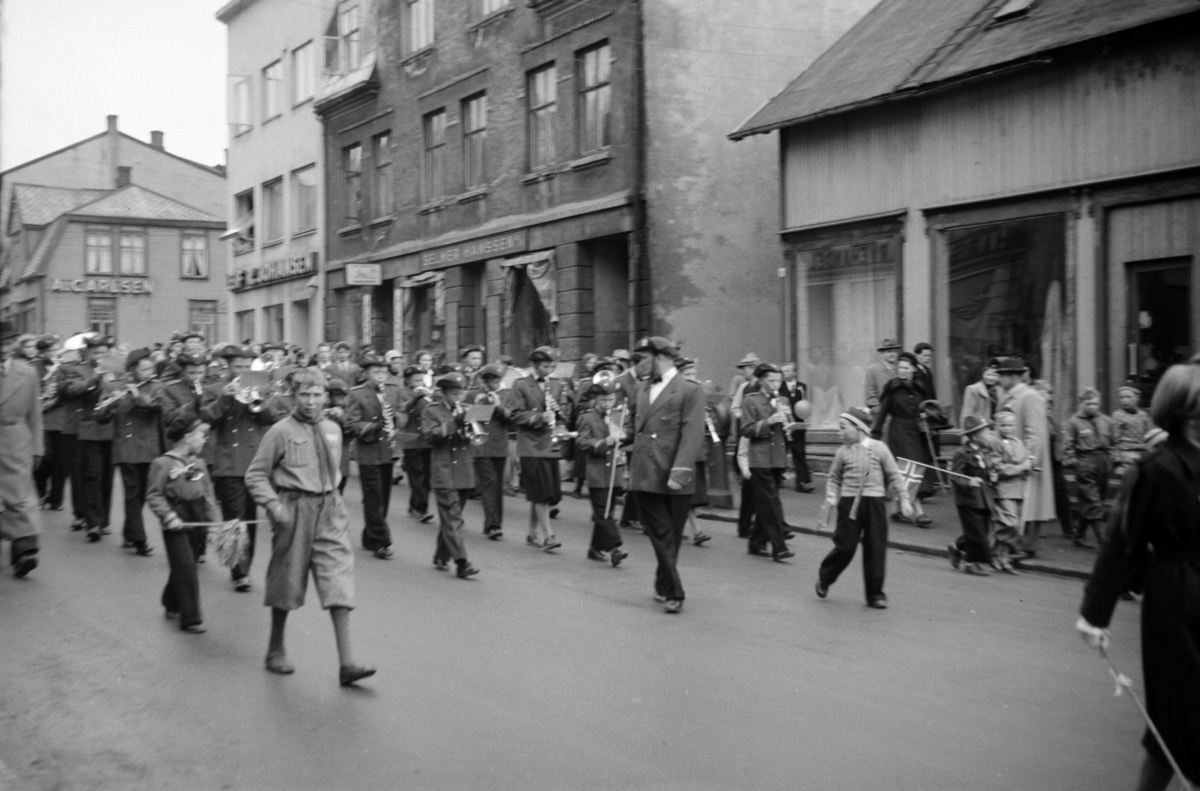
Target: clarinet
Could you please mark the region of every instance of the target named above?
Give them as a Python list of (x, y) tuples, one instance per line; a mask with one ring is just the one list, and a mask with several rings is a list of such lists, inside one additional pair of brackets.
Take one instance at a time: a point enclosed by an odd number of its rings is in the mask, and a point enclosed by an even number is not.
[(386, 397), (385, 384), (380, 382), (377, 386), (377, 395), (381, 405), (384, 423), (384, 430), (388, 440), (393, 440), (396, 432), (394, 412)]
[(711, 439), (713, 443), (718, 445), (720, 444), (720, 440), (715, 423), (712, 416), (712, 406), (706, 406), (705, 413), (705, 423)]
[(548, 381), (544, 383), (544, 394), (547, 408), (555, 414), (556, 418), (556, 425), (551, 426), (551, 447), (555, 449), (559, 448), (561, 441), (557, 429), (557, 420), (565, 420), (559, 404), (551, 391)]

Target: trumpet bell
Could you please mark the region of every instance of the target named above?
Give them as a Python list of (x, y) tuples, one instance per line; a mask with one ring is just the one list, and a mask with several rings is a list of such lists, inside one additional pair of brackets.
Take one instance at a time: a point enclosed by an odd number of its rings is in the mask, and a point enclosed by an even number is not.
[(607, 387), (611, 387), (617, 378), (617, 374), (609, 370), (602, 370), (593, 375), (592, 383)]
[(794, 416), (797, 420), (806, 421), (810, 419), (812, 414), (812, 407), (809, 401), (805, 399), (801, 399), (796, 402), (792, 410)]

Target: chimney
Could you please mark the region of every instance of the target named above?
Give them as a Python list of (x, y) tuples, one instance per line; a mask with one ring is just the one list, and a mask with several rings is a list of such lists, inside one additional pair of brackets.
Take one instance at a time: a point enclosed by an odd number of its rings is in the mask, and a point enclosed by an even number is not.
[(163, 131), (151, 131), (151, 146), (156, 149), (160, 150), (164, 150)]
[(132, 168), (129, 166), (118, 166), (117, 171), (117, 179), (116, 184), (117, 188), (128, 186), (131, 182), (131, 176)]
[(108, 132), (112, 133), (116, 133), (118, 128), (117, 125), (118, 119), (118, 115), (107, 115), (107, 128)]

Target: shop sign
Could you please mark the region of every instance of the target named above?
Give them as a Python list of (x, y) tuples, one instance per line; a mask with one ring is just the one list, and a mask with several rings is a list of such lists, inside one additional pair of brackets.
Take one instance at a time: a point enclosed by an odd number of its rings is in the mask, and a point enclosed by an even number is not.
[(317, 271), (318, 253), (314, 251), (307, 254), (276, 259), (266, 261), (256, 266), (232, 272), (227, 276), (227, 289), (234, 291), (240, 291), (257, 287), (280, 281), (314, 275)]
[(426, 251), (420, 255), (422, 269), (434, 269), (509, 255), (513, 253), (527, 250), (528, 241), (527, 230), (522, 230), (478, 239)]
[(109, 278), (67, 279), (53, 278), (50, 284), (50, 292), (86, 292), (110, 294), (151, 295), (154, 290), (154, 283), (147, 279), (117, 279)]
[(350, 263), (345, 265), (345, 282), (347, 286), (377, 286), (382, 285), (382, 278), (381, 265), (377, 263)]
[(897, 246), (895, 238), (883, 238), (857, 243), (834, 246), (811, 251), (810, 271), (821, 271), (853, 267), (895, 263)]

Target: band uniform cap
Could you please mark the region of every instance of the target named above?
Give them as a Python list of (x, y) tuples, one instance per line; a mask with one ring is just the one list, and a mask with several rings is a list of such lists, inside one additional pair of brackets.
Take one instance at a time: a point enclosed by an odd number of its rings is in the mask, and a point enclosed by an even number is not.
[(659, 336), (654, 336), (642, 340), (634, 349), (635, 352), (655, 354), (665, 354), (674, 358), (679, 356), (679, 350), (669, 339)]
[(411, 376), (420, 374), (424, 374), (424, 370), (414, 365), (410, 365), (404, 369), (403, 373), (403, 377), (406, 379)]
[(756, 353), (749, 352), (737, 363), (736, 367), (740, 368), (750, 366), (756, 366), (762, 361)]
[(592, 399), (611, 394), (615, 391), (613, 387), (597, 383), (594, 383), (589, 386), (584, 394), (585, 398)]
[(332, 393), (342, 393), (344, 394), (348, 392), (347, 386), (345, 381), (339, 378), (331, 378), (327, 385), (327, 390)]
[(112, 338), (107, 336), (96, 335), (92, 335), (84, 339), (88, 348), (93, 348), (101, 346), (111, 347), (113, 344)]
[(613, 361), (619, 361), (617, 360), (628, 362), (632, 361), (632, 355), (627, 349), (615, 349), (612, 354), (611, 357)]
[(895, 339), (891, 338), (886, 338), (882, 340), (877, 348), (878, 352), (901, 349), (902, 345)]
[(476, 376), (483, 377), (487, 377), (500, 378), (504, 375), (498, 365), (493, 364), (488, 364), (479, 369)]
[(189, 331), (180, 333), (180, 341), (186, 341), (191, 338), (199, 338), (203, 341), (205, 337), (202, 333), (194, 331)]
[(690, 358), (683, 356), (679, 356), (674, 360), (676, 368), (681, 369), (695, 365), (696, 363), (695, 359)]
[(963, 426), (960, 432), (962, 436), (969, 436), (982, 430), (992, 428), (994, 424), (980, 415), (973, 414), (965, 416)]
[(184, 337), (184, 333), (180, 331), (175, 331), (171, 333), (170, 339), (172, 343), (178, 342), (182, 342)]
[(1029, 369), (1024, 359), (1020, 357), (1006, 357), (1000, 359), (995, 369), (999, 373), (1023, 373)]
[(554, 357), (552, 348), (548, 346), (539, 346), (530, 353), (529, 361), (535, 363), (553, 361)]
[(373, 353), (366, 353), (361, 356), (358, 361), (359, 367), (365, 370), (370, 367), (384, 367), (388, 364), (384, 359)]
[(249, 349), (233, 344), (227, 344), (218, 351), (216, 356), (223, 359), (244, 358), (251, 358), (255, 356)]
[(184, 353), (177, 356), (174, 361), (179, 367), (197, 365), (207, 366), (208, 361), (204, 354), (195, 355), (188, 353)]
[(464, 389), (467, 385), (466, 377), (462, 374), (457, 372), (452, 372), (441, 376), (435, 381), (436, 386), (442, 389), (455, 388)]
[(59, 335), (47, 334), (39, 337), (37, 343), (37, 348), (40, 350), (48, 349), (52, 347), (59, 341)]
[(150, 351), (145, 348), (139, 348), (129, 352), (126, 358), (125, 364), (126, 370), (131, 370), (137, 365), (139, 361), (150, 357)]
[(396, 360), (402, 359), (403, 357), (402, 353), (395, 349), (387, 350), (384, 355), (384, 359), (389, 362)]
[(755, 367), (754, 376), (757, 378), (761, 377), (770, 373), (782, 373), (780, 367), (772, 363), (766, 362), (762, 362)]
[(869, 434), (871, 430), (870, 426), (872, 418), (868, 410), (861, 407), (852, 407), (839, 416), (848, 420), (854, 424), (863, 431)]
[(351, 348), (350, 344), (344, 341), (336, 343), (333, 347), (335, 351), (346, 350), (350, 350)]
[(460, 353), (460, 357), (464, 357), (468, 354), (472, 352), (478, 352), (482, 354), (485, 351), (483, 347), (478, 345), (471, 345), (464, 348)]

